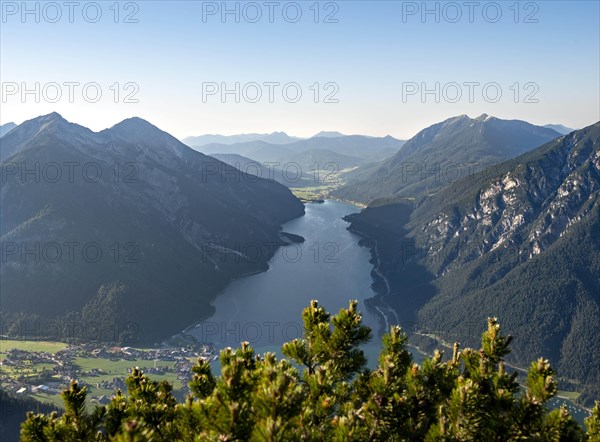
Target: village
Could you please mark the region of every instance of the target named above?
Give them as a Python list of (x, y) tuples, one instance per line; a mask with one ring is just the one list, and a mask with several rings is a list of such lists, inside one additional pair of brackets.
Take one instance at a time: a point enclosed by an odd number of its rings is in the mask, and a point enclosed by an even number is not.
[(125, 380), (134, 367), (138, 367), (153, 380), (166, 380), (174, 384), (174, 395), (184, 398), (188, 392), (188, 383), (191, 379), (192, 373), (191, 368), (200, 357), (213, 361), (217, 358), (215, 349), (209, 344), (187, 344), (181, 347), (171, 347), (147, 349), (92, 344), (66, 345), (56, 351), (52, 348), (45, 349), (42, 341), (37, 346), (21, 345), (23, 341), (13, 341), (3, 340), (0, 355), (0, 384), (3, 389), (17, 396), (27, 396), (59, 406), (62, 402), (60, 395), (74, 379), (87, 388), (89, 403), (107, 404), (118, 389), (126, 391)]

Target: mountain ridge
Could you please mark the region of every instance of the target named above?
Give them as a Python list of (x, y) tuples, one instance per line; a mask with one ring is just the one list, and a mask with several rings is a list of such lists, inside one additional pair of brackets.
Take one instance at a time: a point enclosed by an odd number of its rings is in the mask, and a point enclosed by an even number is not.
[[(393, 308), (406, 321), (416, 323), (422, 335), (437, 335), (447, 342), (460, 339), (467, 345), (475, 345), (469, 324), (489, 315), (498, 316), (510, 333), (527, 338), (515, 345), (510, 361), (521, 364), (533, 354), (549, 358), (568, 387), (582, 391), (581, 401), (589, 405), (591, 398), (599, 398), (600, 370), (589, 367), (600, 367), (600, 346), (595, 338), (594, 325), (600, 323), (600, 233), (600, 122), (596, 124), (560, 137), (524, 154), (454, 183), (421, 201), (407, 200), (389, 205), (374, 205), (351, 217), (351, 229), (365, 235), (375, 254), (377, 270), (386, 278), (391, 289), (373, 300), (377, 304)], [(425, 340), (421, 338), (416, 341), (425, 346)]]
[(287, 144), (301, 139), (303, 138), (288, 135), (284, 132), (263, 133), (265, 134), (255, 133), (230, 135), (208, 134), (197, 136), (191, 136), (181, 139), (183, 143), (191, 147), (196, 148), (204, 146), (208, 144), (220, 144), (229, 145), (243, 142), (262, 141), (282, 145)]
[(561, 124), (547, 124), (542, 127), (544, 127), (549, 128), (554, 130), (564, 135), (565, 135), (578, 129), (569, 128)]
[(503, 120), (483, 114), (474, 119), (464, 115), (456, 116), (430, 126), (422, 130), (409, 140), (391, 157), (378, 164), (371, 164), (353, 171), (345, 176), (345, 185), (334, 191), (332, 195), (344, 199), (366, 202), (379, 198), (406, 197), (418, 197), (435, 192), (449, 183), (525, 152), (561, 135), (554, 130), (532, 125), (520, 120)]
[(0, 126), (0, 138), (3, 136), (15, 127), (17, 126), (14, 122), (9, 122)]
[[(0, 231), (3, 245), (9, 244), (18, 249), (4, 259), (2, 270), (2, 314), (4, 320), (23, 317), (50, 320), (69, 317), (88, 322), (100, 317), (108, 333), (109, 325), (133, 322), (138, 328), (138, 338), (146, 342), (167, 337), (213, 311), (209, 301), (230, 281), (246, 273), (266, 270), (267, 262), (277, 246), (284, 244), (279, 235), (281, 224), (304, 213), (304, 206), (287, 188), (275, 182), (250, 176), (224, 163), (195, 151), (150, 123), (137, 118), (129, 119), (103, 131), (95, 132), (64, 120), (57, 113), (24, 122), (2, 138), (2, 209)], [(92, 263), (82, 251), (91, 244), (100, 252), (99, 260)], [(50, 259), (41, 253), (50, 244), (62, 254), (60, 259)], [(21, 244), (34, 249), (34, 256), (22, 255)], [(258, 256), (251, 255), (247, 244), (255, 244)], [(76, 244), (75, 259), (73, 253), (63, 244)], [(33, 172), (25, 174), (17, 168), (24, 166)], [(145, 309), (136, 309), (139, 303), (144, 303)]]
[[(239, 154), (263, 162), (279, 161), (284, 163), (291, 162), (291, 156), (314, 150), (322, 150), (349, 157), (356, 157), (361, 164), (367, 161), (379, 161), (393, 154), (405, 143), (390, 136), (382, 137), (369, 137), (358, 135), (338, 137), (321, 137), (299, 140), (283, 145), (276, 145), (261, 141), (255, 141), (230, 145), (216, 144), (208, 144), (197, 149), (206, 154)], [(327, 160), (318, 160), (320, 164), (327, 163)]]

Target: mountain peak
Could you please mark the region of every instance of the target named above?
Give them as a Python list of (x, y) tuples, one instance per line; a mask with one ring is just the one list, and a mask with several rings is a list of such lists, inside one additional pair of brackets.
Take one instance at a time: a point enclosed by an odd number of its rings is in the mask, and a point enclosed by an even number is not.
[(479, 116), (480, 117), (475, 118), (476, 121), (481, 121), (483, 122), (488, 121), (496, 118), (485, 113), (484, 113)]
[(547, 124), (543, 126), (543, 127), (551, 129), (563, 135), (569, 134), (570, 133), (576, 130), (577, 129), (570, 128), (558, 123), (556, 124)]
[(18, 126), (13, 122), (10, 122), (0, 125), (0, 137), (4, 136), (6, 134), (16, 127)]
[(478, 171), (490, 164), (504, 161), (518, 156), (559, 136), (557, 132), (517, 120), (503, 120), (484, 114), (473, 120), (466, 115), (456, 116), (430, 126), (422, 130), (409, 140), (392, 156), (375, 166), (359, 167), (358, 172), (353, 172), (352, 179), (335, 191), (334, 195), (355, 201), (368, 202), (378, 198), (419, 197), (435, 192), (444, 185), (444, 180), (420, 179), (421, 173), (407, 174), (405, 164), (423, 165), (436, 160), (436, 167), (455, 167), (463, 173), (467, 167), (474, 171)]
[(55, 132), (69, 132), (75, 129), (78, 125), (71, 123), (64, 118), (57, 112), (54, 112), (34, 118), (23, 123), (22, 126), (30, 127), (39, 134), (48, 130)]
[(27, 131), (32, 131), (30, 135), (34, 134), (39, 135), (51, 133), (61, 136), (75, 135), (83, 131), (92, 133), (89, 129), (83, 127), (68, 121), (55, 111), (51, 113), (34, 118), (25, 122), (21, 125), (17, 126), (17, 130), (22, 127)]
[(424, 132), (433, 127), (439, 127), (444, 128), (454, 124), (468, 121), (472, 121), (470, 117), (469, 118), (467, 114), (464, 114), (449, 118), (436, 125), (430, 126), (419, 133)]
[(101, 134), (109, 134), (118, 136), (120, 138), (131, 140), (150, 140), (159, 136), (164, 136), (166, 133), (146, 120), (139, 117), (132, 117), (124, 120), (101, 132)]
[(59, 113), (54, 111), (44, 116), (42, 116), (42, 118), (59, 119), (64, 120), (64, 119)]
[(5, 159), (19, 151), (28, 143), (37, 143), (48, 142), (49, 139), (56, 138), (68, 141), (72, 144), (80, 144), (88, 142), (95, 139), (96, 134), (89, 129), (66, 120), (58, 112), (53, 112), (26, 121), (10, 130), (3, 138), (3, 142), (1, 156)]
[(110, 128), (110, 130), (118, 128), (146, 128), (146, 129), (150, 128), (159, 129), (146, 120), (142, 118), (138, 117), (132, 117), (121, 121)]
[(333, 138), (340, 137), (344, 137), (345, 135), (339, 132), (335, 131), (322, 131), (312, 136), (311, 138), (324, 137)]
[(121, 141), (140, 145), (149, 154), (160, 154), (168, 151), (180, 158), (189, 148), (178, 140), (168, 133), (155, 126), (151, 123), (139, 117), (133, 117), (124, 120), (108, 129), (101, 131), (99, 135)]
[(68, 124), (70, 123), (57, 112), (53, 112), (43, 115), (28, 121), (40, 123), (39, 124), (43, 125), (47, 125), (51, 123), (60, 124), (64, 123)]
[(464, 114), (459, 115), (454, 117), (451, 117), (444, 121), (442, 122), (448, 123), (457, 122), (455, 121), (471, 120), (471, 119), (468, 115)]

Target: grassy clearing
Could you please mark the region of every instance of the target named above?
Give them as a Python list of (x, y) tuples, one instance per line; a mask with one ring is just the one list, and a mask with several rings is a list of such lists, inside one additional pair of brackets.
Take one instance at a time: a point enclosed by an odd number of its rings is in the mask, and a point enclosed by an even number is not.
[(53, 354), (68, 347), (68, 344), (62, 342), (46, 341), (30, 341), (8, 340), (2, 339), (0, 342), (0, 353), (4, 354), (12, 349), (17, 349), (26, 351), (41, 352), (45, 352)]
[(50, 404), (55, 406), (61, 409), (64, 409), (63, 401), (60, 395), (54, 394), (50, 394), (38, 392), (34, 394), (28, 394), (28, 397), (32, 398), (40, 402)]
[[(134, 367), (138, 367), (144, 371), (155, 366), (154, 360), (122, 360), (114, 361), (109, 359), (99, 358), (89, 358), (79, 357), (74, 360), (74, 362), (82, 372), (78, 377), (79, 380), (89, 384), (88, 390), (91, 396), (110, 396), (114, 395), (115, 391), (111, 389), (104, 389), (96, 386), (103, 381), (110, 381), (116, 377), (124, 379), (129, 375), (129, 370)], [(172, 372), (168, 372), (164, 374), (147, 374), (151, 380), (161, 381), (165, 380), (173, 384), (173, 389), (178, 390), (182, 388), (181, 381), (177, 379), (176, 374)], [(156, 368), (173, 368), (176, 363), (172, 361), (157, 361)], [(104, 374), (98, 375), (85, 374), (85, 372), (89, 372), (93, 369), (102, 370)]]
[[(120, 374), (127, 373), (127, 370), (133, 367), (138, 367), (142, 369), (151, 368), (155, 366), (155, 361), (151, 360), (136, 359), (134, 360), (124, 360), (120, 359), (116, 361), (103, 358), (93, 358), (79, 357), (74, 359), (74, 363), (83, 371), (90, 371), (94, 369), (102, 370), (108, 373), (116, 373)], [(156, 361), (156, 367), (166, 367), (173, 368), (176, 362), (171, 361)]]
[(572, 401), (576, 400), (582, 394), (578, 392), (568, 391), (558, 390), (557, 395), (557, 397), (564, 398), (568, 399)]
[(51, 370), (53, 366), (49, 363), (38, 363), (34, 364), (27, 365), (21, 368), (17, 368), (12, 366), (2, 366), (2, 373), (11, 377), (15, 377), (23, 375), (27, 378), (32, 377), (39, 375), (45, 371)]
[[(129, 370), (134, 367), (138, 367), (147, 373), (148, 369), (152, 368), (173, 369), (175, 365), (175, 361), (159, 361), (139, 359), (131, 360), (99, 358), (91, 357), (76, 357), (73, 361), (79, 371), (76, 377), (78, 381), (86, 384), (88, 389), (88, 402), (91, 403), (91, 399), (103, 396), (111, 397), (116, 393), (114, 388), (99, 388), (97, 385), (105, 381), (110, 382), (116, 377), (125, 380), (129, 375)], [(0, 361), (6, 358), (7, 352), (12, 349), (17, 349), (34, 352), (44, 352), (53, 354), (68, 347), (68, 344), (61, 342), (41, 341), (0, 340)], [(29, 364), (25, 363), (18, 368), (11, 366), (0, 366), (1, 374), (15, 380), (23, 375), (26, 383), (38, 384), (32, 380), (28, 383), (27, 378), (37, 377), (53, 369), (53, 363), (41, 363)], [(38, 391), (34, 393), (29, 392), (25, 395), (41, 402), (51, 404), (63, 409), (63, 402), (59, 393)], [(158, 381), (167, 381), (171, 383), (175, 391), (183, 389), (182, 383), (172, 371), (164, 374), (148, 374), (150, 379)], [(102, 374), (96, 375), (90, 373), (93, 369), (102, 370)], [(52, 381), (59, 382), (65, 386), (59, 377), (53, 376)], [(152, 352), (152, 349), (139, 349), (145, 352)], [(39, 383), (52, 382), (46, 377), (47, 381)]]
[[(116, 374), (112, 374), (110, 375), (96, 376), (92, 377), (84, 376), (79, 376), (78, 380), (87, 384), (88, 396), (89, 400), (95, 397), (105, 396), (110, 397), (115, 394), (115, 389), (98, 387), (98, 384), (104, 381), (110, 381), (115, 377), (122, 377)], [(166, 381), (172, 384), (175, 391), (182, 389), (181, 381), (177, 379), (175, 373), (167, 373), (162, 375), (154, 374), (149, 374), (148, 377), (152, 380), (161, 382), (162, 381)]]
[(325, 199), (331, 189), (331, 186), (324, 185), (324, 186), (307, 187), (299, 188), (291, 188), (292, 193), (298, 198), (303, 201), (311, 201), (321, 199)]

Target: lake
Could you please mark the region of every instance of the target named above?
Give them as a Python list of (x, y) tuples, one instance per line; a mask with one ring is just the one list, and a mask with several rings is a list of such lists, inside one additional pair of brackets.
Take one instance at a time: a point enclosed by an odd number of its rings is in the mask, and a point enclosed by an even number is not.
[[(281, 345), (285, 342), (302, 336), (301, 312), (314, 298), (331, 313), (336, 313), (341, 308), (347, 307), (349, 299), (358, 299), (364, 322), (374, 331), (372, 341), (362, 347), (369, 360), (369, 367), (375, 367), (380, 347), (380, 338), (376, 336), (378, 328), (378, 316), (367, 309), (363, 301), (375, 295), (371, 287), (372, 281), (369, 249), (357, 245), (361, 237), (346, 230), (348, 223), (342, 220), (345, 215), (360, 211), (358, 207), (342, 202), (327, 200), (323, 203), (306, 203), (306, 214), (283, 225), (283, 231), (299, 235), (305, 238), (304, 243), (290, 245), (278, 249), (269, 263), (268, 271), (245, 277), (231, 283), (213, 302), (216, 313), (186, 332), (203, 342), (212, 342), (218, 348), (239, 347), (241, 341), (248, 341), (259, 354), (270, 350), (281, 356)], [(569, 407), (569, 411), (581, 424), (588, 413), (571, 402), (556, 398), (552, 401), (551, 409), (565, 402)], [(415, 347), (409, 347), (415, 362), (421, 363), (424, 357)], [(212, 367), (219, 372), (218, 360)]]
[[(227, 346), (237, 347), (241, 341), (249, 341), (258, 352), (279, 351), (282, 343), (301, 336), (302, 332), (301, 312), (315, 298), (329, 313), (337, 313), (340, 309), (348, 306), (348, 300), (355, 299), (359, 301), (359, 309), (363, 315), (363, 323), (371, 327), (375, 336), (378, 326), (377, 316), (366, 308), (364, 300), (375, 295), (371, 287), (372, 281), (369, 249), (357, 245), (361, 237), (346, 230), (348, 223), (342, 220), (345, 215), (359, 211), (358, 207), (342, 202), (327, 200), (323, 203), (307, 203), (305, 215), (283, 225), (283, 231), (299, 235), (305, 238), (304, 243), (291, 245), (279, 248), (269, 263), (269, 271), (245, 277), (231, 283), (213, 302), (217, 313), (187, 331), (201, 341), (212, 342), (219, 348)], [(380, 339), (374, 336), (372, 342), (364, 347), (371, 364), (376, 362)]]

